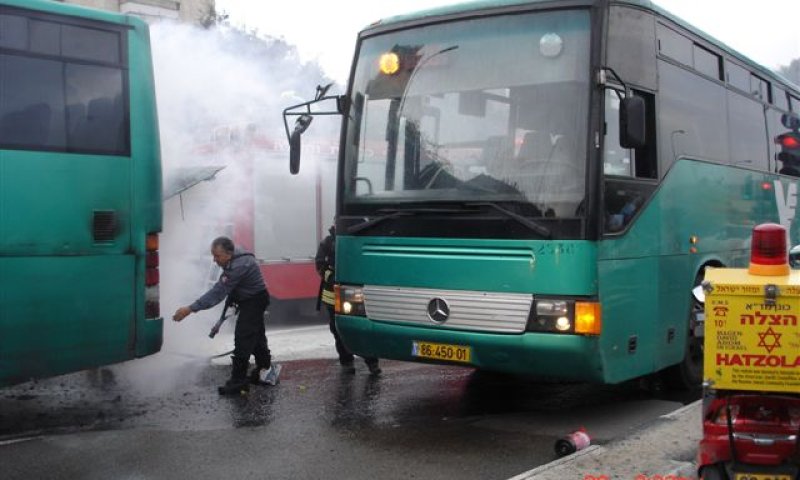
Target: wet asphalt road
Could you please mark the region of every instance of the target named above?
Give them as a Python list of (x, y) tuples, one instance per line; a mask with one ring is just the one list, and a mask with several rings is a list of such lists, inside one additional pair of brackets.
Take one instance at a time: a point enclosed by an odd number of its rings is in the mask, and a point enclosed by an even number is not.
[(699, 394), (657, 395), (643, 391), (637, 383), (614, 386), (538, 383), (527, 380), (482, 375), (465, 368), (383, 361), (383, 375), (371, 377), (361, 362), (355, 374), (343, 373), (333, 359), (286, 361), (279, 386), (254, 388), (246, 398), (220, 398), (215, 390), (227, 377), (229, 367), (209, 365), (207, 360), (185, 359), (166, 368), (153, 357), (120, 366), (68, 375), (0, 390), (0, 461), (3, 479), (51, 478), (55, 479), (248, 478), (291, 479), (427, 479), (431, 478), (504, 479), (555, 459), (553, 444), (560, 435), (584, 425), (597, 443), (605, 442), (697, 398)]

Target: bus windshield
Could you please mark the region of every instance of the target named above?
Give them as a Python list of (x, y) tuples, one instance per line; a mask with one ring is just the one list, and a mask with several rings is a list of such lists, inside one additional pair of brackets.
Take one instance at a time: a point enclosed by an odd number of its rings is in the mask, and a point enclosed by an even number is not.
[(590, 67), (589, 11), (583, 10), (558, 10), (457, 21), (392, 32), (365, 38), (361, 44), (352, 89), (345, 148), (343, 208), (355, 207), (360, 211), (400, 204), (503, 202), (525, 205), (524, 214), (531, 217), (576, 218), (585, 194), (585, 175)]

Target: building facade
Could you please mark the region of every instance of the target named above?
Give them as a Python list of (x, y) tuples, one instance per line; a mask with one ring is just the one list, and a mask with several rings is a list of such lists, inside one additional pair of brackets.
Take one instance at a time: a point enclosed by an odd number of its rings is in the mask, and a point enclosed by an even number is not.
[(201, 24), (208, 21), (215, 8), (215, 0), (61, 0), (65, 3), (74, 4), (105, 10), (136, 15), (143, 18), (149, 22), (165, 19), (197, 24)]

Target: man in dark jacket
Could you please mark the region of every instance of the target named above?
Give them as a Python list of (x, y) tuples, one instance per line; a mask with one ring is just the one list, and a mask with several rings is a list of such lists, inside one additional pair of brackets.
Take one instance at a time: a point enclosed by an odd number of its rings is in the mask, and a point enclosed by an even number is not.
[[(211, 251), (214, 260), (223, 270), (218, 281), (211, 289), (190, 305), (179, 308), (173, 316), (173, 320), (179, 322), (192, 313), (213, 307), (227, 297), (229, 301), (239, 306), (239, 315), (235, 329), (231, 376), (224, 386), (219, 387), (218, 392), (223, 395), (245, 393), (249, 390), (249, 382), (276, 385), (281, 365), (272, 365), (270, 352), (268, 348), (265, 332), (264, 314), (269, 303), (269, 295), (260, 268), (253, 255), (238, 247), (227, 237), (218, 237), (212, 242)], [(256, 366), (248, 381), (247, 370), (251, 354), (255, 356)]]
[[(334, 285), (335, 281), (335, 226), (331, 226), (328, 235), (319, 246), (315, 258), (316, 269), (321, 278), (320, 293), (317, 307), (318, 311), (321, 302), (324, 306), (328, 314), (330, 331), (333, 334), (340, 364), (349, 372), (354, 372), (354, 356), (347, 348), (341, 340), (335, 325), (335, 311), (334, 307), (335, 301)], [(378, 359), (373, 357), (364, 357), (365, 362), (371, 374), (376, 375), (381, 373), (378, 363)]]

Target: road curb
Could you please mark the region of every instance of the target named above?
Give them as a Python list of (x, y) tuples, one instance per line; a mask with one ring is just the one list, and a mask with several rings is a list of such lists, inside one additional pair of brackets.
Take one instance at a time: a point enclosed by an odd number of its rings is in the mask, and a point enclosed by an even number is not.
[(657, 476), (679, 478), (696, 478), (696, 470), (694, 460), (697, 446), (702, 434), (702, 400), (698, 400), (675, 411), (665, 415), (622, 438), (613, 441), (605, 445), (593, 445), (584, 450), (533, 469), (510, 478), (509, 480), (582, 480), (586, 478), (606, 478), (610, 480), (624, 480), (651, 479)]

